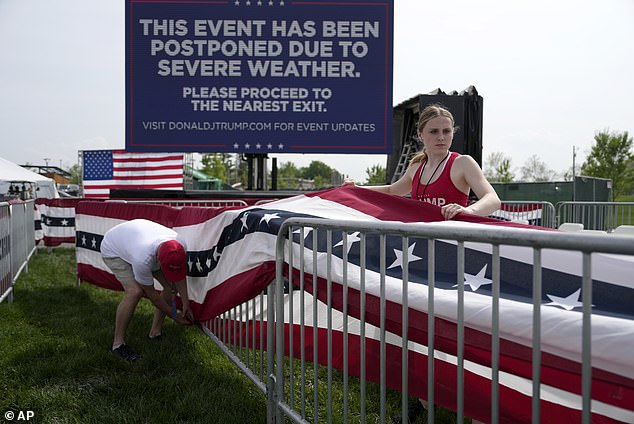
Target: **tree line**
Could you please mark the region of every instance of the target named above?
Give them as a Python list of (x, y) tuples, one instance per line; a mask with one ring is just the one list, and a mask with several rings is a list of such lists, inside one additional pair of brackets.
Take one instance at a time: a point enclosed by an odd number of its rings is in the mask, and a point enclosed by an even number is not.
[[(278, 166), (277, 181), (277, 189), (317, 189), (340, 185), (343, 180), (343, 176), (340, 172), (321, 161), (312, 161), (307, 167), (298, 167), (292, 162), (283, 162)], [(239, 154), (213, 153), (202, 154), (202, 167), (198, 168), (199, 171), (219, 179), (232, 186), (247, 187), (248, 167), (246, 159)], [(271, 179), (271, 172), (269, 168), (267, 178)]]
[(494, 152), (488, 155), (483, 167), (484, 176), (491, 182), (545, 182), (558, 180), (571, 181), (574, 175), (611, 179), (614, 198), (624, 195), (631, 194), (634, 189), (634, 155), (633, 151), (634, 141), (627, 131), (621, 133), (617, 132), (601, 131), (596, 134), (590, 152), (583, 163), (574, 170), (570, 167), (561, 174), (551, 169), (536, 155), (532, 155), (519, 169), (519, 174), (514, 170), (511, 158), (501, 152)]

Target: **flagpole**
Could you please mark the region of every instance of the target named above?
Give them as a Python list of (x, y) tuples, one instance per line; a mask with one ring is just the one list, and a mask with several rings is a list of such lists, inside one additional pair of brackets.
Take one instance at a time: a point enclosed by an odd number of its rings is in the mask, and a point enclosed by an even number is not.
[(80, 187), (80, 193), (78, 193), (78, 196), (82, 197), (84, 196), (83, 191), (83, 150), (78, 150), (78, 155), (77, 159), (79, 167), (78, 174), (79, 172), (78, 179), (78, 183)]
[(573, 189), (572, 199), (573, 203), (576, 199), (576, 169), (575, 171), (576, 163), (575, 165), (576, 159), (576, 152), (574, 144), (573, 146), (573, 150), (572, 169)]

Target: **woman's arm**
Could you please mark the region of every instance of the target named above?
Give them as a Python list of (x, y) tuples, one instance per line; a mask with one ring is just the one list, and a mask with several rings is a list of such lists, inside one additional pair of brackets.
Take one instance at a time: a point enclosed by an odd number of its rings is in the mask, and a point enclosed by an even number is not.
[[(486, 179), (480, 167), (471, 156), (465, 155), (460, 155), (455, 161), (452, 170), (452, 182), (456, 178), (455, 185), (459, 188), (465, 190), (471, 189), (479, 199), (472, 204), (466, 207), (454, 204), (446, 205), (442, 207), (441, 211), (445, 219), (450, 219), (460, 212), (473, 214), (480, 216), (487, 216), (500, 208), (501, 202), (497, 194), (491, 185)], [(456, 173), (453, 174), (455, 168)]]
[(487, 180), (478, 164), (471, 156), (465, 155), (460, 157), (464, 167), (464, 178), (467, 184), (479, 199), (467, 208), (469, 213), (480, 216), (487, 216), (500, 208), (501, 202), (495, 190)]
[[(376, 185), (358, 186), (360, 187), (385, 193), (403, 196), (411, 192), (413, 175), (415, 172), (415, 167), (410, 166), (397, 182), (387, 185)], [(346, 178), (342, 185), (356, 185), (355, 179)]]

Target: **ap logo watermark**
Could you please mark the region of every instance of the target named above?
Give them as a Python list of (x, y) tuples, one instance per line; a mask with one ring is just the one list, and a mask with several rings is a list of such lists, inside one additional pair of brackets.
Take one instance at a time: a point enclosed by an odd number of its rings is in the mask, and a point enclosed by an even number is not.
[(33, 418), (34, 418), (35, 414), (35, 412), (30, 410), (23, 411), (21, 410), (16, 412), (12, 411), (6, 411), (4, 415), (4, 418), (8, 421), (28, 421)]

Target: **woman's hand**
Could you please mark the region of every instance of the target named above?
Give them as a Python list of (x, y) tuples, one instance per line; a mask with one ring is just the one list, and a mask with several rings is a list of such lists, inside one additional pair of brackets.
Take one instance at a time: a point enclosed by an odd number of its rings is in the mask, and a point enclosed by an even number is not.
[(472, 213), (470, 209), (459, 205), (454, 203), (450, 203), (441, 207), (441, 213), (445, 220), (449, 220), (456, 216), (459, 213)]

